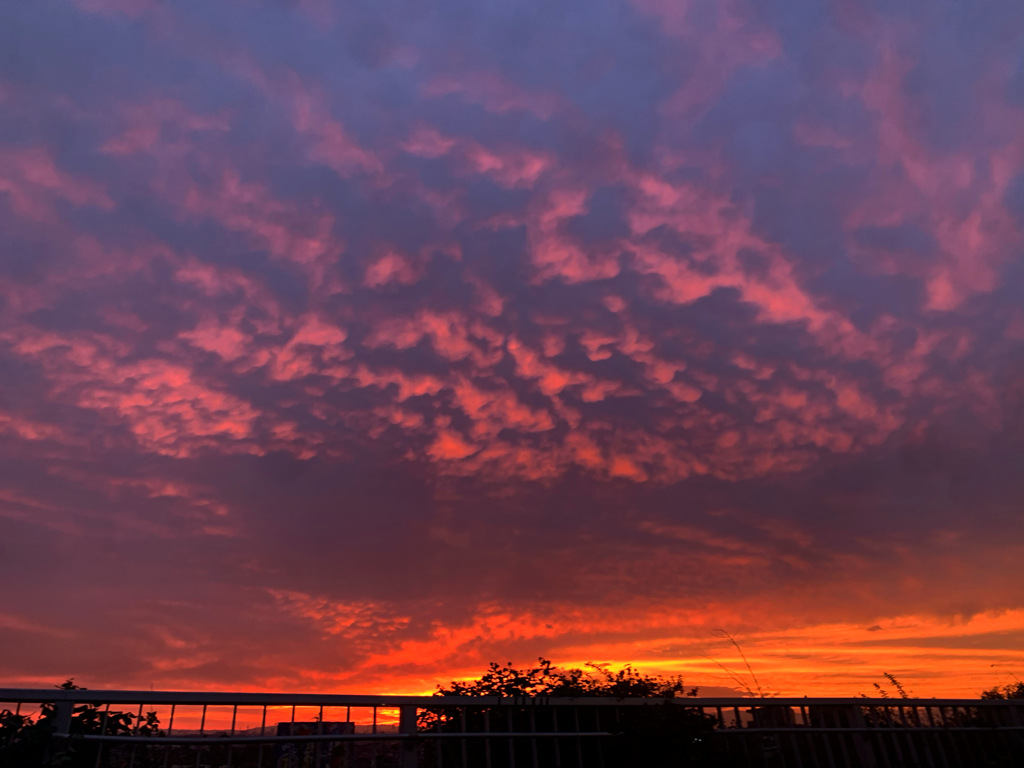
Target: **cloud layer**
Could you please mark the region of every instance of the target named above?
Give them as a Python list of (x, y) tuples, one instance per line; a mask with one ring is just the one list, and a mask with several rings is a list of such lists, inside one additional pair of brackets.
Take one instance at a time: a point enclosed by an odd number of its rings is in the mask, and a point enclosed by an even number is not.
[[(804, 7), (791, 2), (523, 2), (494, 7), (458, 0), (422, 7), (403, 2), (153, 3), (146, 0), (57, 0), (0, 7), (0, 562), (11, 589), (0, 606), (4, 680), (47, 684), (72, 673), (88, 684), (418, 690), (497, 658), (631, 661), (680, 670), (714, 650), (719, 626), (750, 640), (783, 691), (857, 693), (842, 660), (807, 677), (799, 648), (834, 648), (836, 659), (907, 659), (932, 637), (1004, 638), (920, 692), (987, 686), (991, 664), (1021, 663), (1024, 446), (1024, 17), (1018, 3)], [(949, 658), (962, 658), (967, 642), (935, 644)]]

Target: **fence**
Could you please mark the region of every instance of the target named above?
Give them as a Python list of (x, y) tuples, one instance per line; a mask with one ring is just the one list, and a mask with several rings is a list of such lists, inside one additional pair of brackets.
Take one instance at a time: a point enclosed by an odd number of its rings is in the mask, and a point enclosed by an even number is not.
[(1024, 766), (1024, 700), (852, 699), (750, 699), (690, 698), (670, 699), (433, 697), (0, 689), (0, 767), (9, 768), (51, 764), (79, 768), (198, 768), (218, 766), (253, 768), (614, 768), (670, 766), (844, 768)]

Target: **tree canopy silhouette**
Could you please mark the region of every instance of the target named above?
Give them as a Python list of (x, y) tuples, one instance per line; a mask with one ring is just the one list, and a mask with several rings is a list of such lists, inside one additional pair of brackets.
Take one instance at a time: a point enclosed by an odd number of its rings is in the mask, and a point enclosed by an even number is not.
[[(0, 768), (19, 768), (48, 764), (59, 765), (68, 768), (91, 768), (96, 765), (99, 745), (78, 740), (60, 742), (53, 738), (57, 713), (55, 704), (43, 704), (37, 717), (13, 712), (7, 708), (0, 712)], [(69, 731), (72, 736), (104, 734), (114, 736), (140, 735), (150, 736), (159, 734), (159, 722), (155, 712), (144, 713), (140, 716), (107, 708), (101, 710), (97, 705), (85, 703), (73, 707)], [(69, 679), (55, 688), (62, 690), (85, 690)], [(124, 751), (124, 747), (113, 746), (107, 752)], [(141, 759), (134, 762), (141, 768), (145, 763)]]
[[(663, 765), (711, 765), (706, 755), (715, 720), (696, 708), (682, 706), (678, 699), (697, 696), (697, 687), (687, 688), (681, 677), (641, 673), (630, 665), (617, 670), (602, 664), (588, 664), (581, 668), (560, 668), (541, 657), (535, 666), (524, 669), (492, 662), (479, 678), (438, 686), (435, 696), (495, 697), (521, 699), (521, 706), (446, 706), (422, 712), (419, 723), (421, 731), (531, 734), (537, 732), (564, 734), (524, 742), (520, 748), (530, 747), (535, 765), (598, 764), (652, 768)], [(438, 744), (439, 764), (457, 763), (461, 756), (473, 764), (511, 765), (511, 757), (498, 750), (485, 756), (486, 747), (480, 740), (461, 744), (443, 741)], [(552, 704), (552, 700), (571, 697), (581, 699), (603, 696), (618, 699), (650, 698), (650, 706), (575, 707)], [(573, 737), (576, 732), (604, 733), (614, 738), (597, 741)]]
[(996, 699), (1008, 700), (1013, 699), (1024, 699), (1024, 681), (1018, 681), (1016, 683), (993, 687), (984, 691), (980, 694), (980, 698), (989, 700)]
[(438, 685), (436, 695), (524, 697), (562, 697), (607, 696), (619, 698), (673, 698), (683, 695), (696, 697), (698, 688), (685, 688), (682, 677), (645, 674), (628, 665), (614, 672), (609, 665), (588, 664), (583, 668), (556, 668), (549, 659), (539, 658), (537, 666), (522, 670), (516, 668), (509, 662), (503, 666), (493, 661), (480, 678), (469, 681), (453, 681), (446, 686)]

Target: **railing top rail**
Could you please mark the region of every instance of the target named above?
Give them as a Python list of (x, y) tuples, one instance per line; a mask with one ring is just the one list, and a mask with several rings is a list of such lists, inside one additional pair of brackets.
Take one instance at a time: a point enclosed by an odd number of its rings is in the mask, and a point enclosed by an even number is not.
[(1024, 706), (1024, 701), (1016, 700), (963, 699), (828, 698), (791, 697), (763, 698), (684, 697), (671, 699), (649, 698), (577, 697), (424, 696), (297, 693), (144, 691), (88, 689), (38, 689), (0, 688), (0, 703), (43, 703), (65, 701), (100, 704), (204, 705), (293, 706), (343, 706), (393, 708), (408, 706), (431, 708), (458, 706), (544, 705), (549, 706), (648, 706), (665, 702), (692, 707), (801, 707), (862, 706), (894, 708), (903, 707), (959, 707)]

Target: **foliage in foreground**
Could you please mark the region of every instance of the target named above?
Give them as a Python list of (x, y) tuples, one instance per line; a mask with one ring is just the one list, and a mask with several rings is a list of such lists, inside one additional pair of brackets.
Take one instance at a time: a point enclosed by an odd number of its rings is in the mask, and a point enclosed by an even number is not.
[(630, 665), (613, 672), (608, 665), (588, 664), (585, 669), (575, 668), (564, 669), (553, 666), (551, 661), (540, 657), (537, 666), (524, 670), (515, 669), (510, 662), (503, 666), (493, 662), (479, 679), (468, 681), (452, 681), (447, 687), (438, 685), (435, 695), (523, 697), (567, 697), (604, 696), (620, 698), (674, 698), (681, 695), (695, 697), (699, 689), (685, 687), (681, 676), (650, 675), (641, 673)]
[[(68, 768), (91, 767), (96, 764), (98, 744), (79, 741), (62, 743), (52, 738), (56, 723), (57, 710), (54, 704), (43, 704), (37, 717), (13, 712), (8, 709), (0, 710), (0, 768), (19, 768), (49, 764)], [(93, 704), (78, 704), (73, 708), (69, 732), (75, 736), (95, 734), (152, 736), (160, 734), (158, 719), (154, 711), (140, 715), (112, 710), (106, 711)], [(83, 690), (70, 679), (56, 688), (64, 690)]]
[[(499, 710), (481, 706), (430, 709), (420, 715), (419, 729), (443, 732), (475, 731), (482, 732), (601, 732), (615, 734), (616, 738), (604, 744), (601, 759), (610, 765), (651, 767), (682, 764), (711, 765), (707, 752), (715, 721), (698, 709), (683, 707), (674, 699), (697, 696), (697, 688), (686, 688), (681, 677), (644, 674), (629, 666), (615, 671), (605, 665), (588, 664), (585, 668), (558, 668), (542, 657), (536, 666), (525, 669), (492, 663), (479, 679), (439, 685), (435, 695), (542, 699), (520, 708), (506, 706)], [(598, 764), (588, 752), (601, 748), (595, 740), (566, 737), (534, 739), (530, 745), (537, 765), (577, 764)], [(543, 700), (567, 697), (649, 698), (652, 704), (640, 707), (575, 708), (562, 706), (544, 706)], [(458, 761), (461, 751), (473, 765), (484, 745), (471, 742), (463, 743), (444, 742), (439, 748), (452, 754), (441, 755), (441, 762)], [(495, 766), (512, 757), (496, 752), (488, 758)]]
[(998, 699), (1008, 700), (1013, 699), (1024, 699), (1024, 682), (1018, 680), (1016, 683), (993, 687), (982, 692), (980, 698), (989, 700)]

